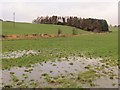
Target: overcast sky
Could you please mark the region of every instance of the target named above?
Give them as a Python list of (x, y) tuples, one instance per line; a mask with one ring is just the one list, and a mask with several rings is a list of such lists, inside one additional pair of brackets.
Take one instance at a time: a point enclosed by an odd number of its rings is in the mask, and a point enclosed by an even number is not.
[[(65, 0), (31, 0), (10, 0), (10, 3), (9, 0), (0, 0), (1, 3), (0, 4), (1, 8), (0, 9), (1, 13), (0, 18), (2, 18), (4, 20), (13, 20), (13, 12), (15, 12), (16, 20), (18, 22), (33, 22), (31, 21), (39, 16), (50, 16), (54, 15), (63, 16), (76, 16), (84, 18), (91, 18), (106, 19), (109, 24), (116, 25), (118, 24), (118, 0), (84, 0)], [(105, 1), (107, 2), (104, 2)]]

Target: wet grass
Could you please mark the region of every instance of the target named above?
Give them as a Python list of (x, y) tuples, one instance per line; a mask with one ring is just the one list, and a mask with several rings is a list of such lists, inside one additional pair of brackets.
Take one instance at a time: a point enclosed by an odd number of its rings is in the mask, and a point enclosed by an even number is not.
[(91, 70), (84, 72), (79, 74), (77, 79), (83, 82), (84, 83), (90, 82), (90, 83), (95, 79), (96, 73), (95, 71)]
[[(110, 79), (114, 79), (116, 77), (110, 72), (108, 72), (104, 71), (104, 68), (108, 68), (112, 66), (117, 65), (116, 61), (118, 60), (118, 33), (117, 28), (111, 28), (109, 29), (113, 32), (109, 33), (99, 34), (92, 34), (88, 32), (80, 31), (78, 32), (82, 35), (75, 37), (68, 37), (48, 38), (43, 38), (27, 40), (3, 40), (2, 43), (2, 47), (3, 53), (21, 50), (36, 50), (41, 52), (37, 55), (22, 56), (22, 57), (10, 59), (3, 59), (2, 62), (2, 69), (9, 69), (12, 67), (16, 66), (21, 67), (25, 66), (26, 67), (31, 67), (31, 64), (39, 63), (44, 62), (46, 63), (49, 59), (50, 60), (54, 63), (50, 63), (55, 67), (57, 67), (55, 63), (54, 62), (56, 58), (61, 61), (61, 58), (65, 57), (65, 60), (67, 60), (68, 56), (76, 56), (83, 57), (85, 56), (91, 58), (89, 59), (100, 57), (104, 59), (104, 60), (100, 61), (104, 64), (100, 67), (97, 67), (93, 69), (94, 68), (89, 65), (84, 67), (88, 71), (81, 73), (76, 77), (68, 78), (64, 75), (53, 77), (49, 76), (49, 74), (45, 73), (42, 74), (42, 77), (44, 77), (50, 85), (47, 87), (50, 87), (56, 86), (56, 88), (72, 88), (80, 88), (83, 86), (80, 84), (84, 84), (89, 83), (90, 86), (95, 86), (95, 84), (91, 82), (95, 79), (108, 74)], [(13, 23), (3, 22), (3, 34), (26, 34), (41, 33), (56, 34), (58, 29), (59, 28), (65, 32), (62, 33), (69, 34), (72, 32), (72, 27), (57, 25), (45, 25), (43, 24), (39, 25), (35, 24), (17, 23), (16, 27), (17, 28), (13, 29), (12, 24)], [(26, 87), (29, 85), (22, 85), (22, 82), (16, 77), (14, 72), (10, 72), (13, 82), (17, 84), (19, 88), (20, 87)], [(32, 87), (37, 87), (37, 86), (41, 87), (39, 83), (31, 79), (30, 83)], [(29, 73), (33, 71), (33, 69), (26, 69), (25, 72), (29, 72)], [(25, 79), (29, 78), (27, 74), (23, 74), (24, 79)], [(96, 74), (96, 71), (100, 71), (103, 70), (102, 74)], [(68, 73), (67, 69), (65, 72), (72, 76), (74, 76), (74, 74), (72, 73)], [(69, 63), (70, 67), (74, 66), (75, 65), (71, 62)], [(12, 87), (11, 85), (6, 85), (7, 88)], [(83, 35), (80, 33), (87, 33), (87, 35)], [(54, 71), (50, 71), (51, 74)], [(113, 82), (113, 86), (115, 85)]]
[(11, 76), (11, 77), (13, 81), (14, 83), (15, 81), (15, 83), (19, 81), (20, 80), (16, 77), (18, 76), (12, 75)]
[[(47, 71), (43, 69), (44, 70), (39, 71), (40, 75), (36, 74), (40, 68), (39, 66), (37, 71), (37, 68), (35, 67), (34, 69), (28, 68), (22, 69), (24, 70), (19, 72), (22, 72), (22, 79), (19, 80), (18, 78), (21, 76), (17, 75), (16, 77), (16, 72), (19, 73), (16, 69), (15, 72), (12, 72), (7, 72), (10, 73), (11, 78), (13, 82), (12, 84), (11, 82), (12, 87), (25, 87), (23, 86), (32, 87), (44, 87), (45, 89), (45, 86), (42, 86), (42, 80), (40, 79), (45, 79), (47, 81), (46, 87), (52, 88), (79, 88), (87, 86), (88, 87), (94, 87), (96, 86), (94, 82), (93, 81), (97, 80), (95, 79), (100, 79), (100, 77), (107, 77), (111, 80), (113, 80), (118, 77), (114, 72), (114, 67), (109, 65), (109, 63), (102, 62), (100, 61), (94, 61), (93, 63), (91, 59), (92, 64), (90, 64), (88, 59), (85, 59), (87, 60), (86, 63), (85, 67), (83, 66), (83, 67), (74, 69), (72, 67), (69, 63), (73, 62), (69, 60), (70, 61), (66, 64), (66, 62), (64, 67), (64, 64), (62, 69), (62, 67), (58, 70), (64, 69), (58, 73), (60, 74), (55, 75), (50, 73), (55, 73), (55, 71), (53, 70), (57, 68), (59, 64), (57, 64), (58, 62), (61, 63), (61, 61), (56, 62), (58, 61), (52, 62), (51, 60), (52, 64), (50, 62), (40, 64), (42, 67), (47, 66), (47, 63), (50, 64), (53, 68)], [(84, 59), (81, 59), (81, 62), (78, 63), (78, 65), (82, 66), (81, 64), (85, 61)], [(71, 67), (71, 72), (67, 69), (66, 65)], [(34, 80), (34, 74), (39, 78), (35, 79)], [(115, 83), (110, 84), (113, 86), (114, 86), (117, 84)], [(7, 88), (10, 87), (7, 85), (3, 86)], [(79, 73), (77, 75), (74, 71), (74, 70)], [(29, 75), (31, 76), (32, 73), (33, 75), (33, 77), (30, 78)], [(30, 71), (34, 71), (30, 73), (25, 73)], [(82, 68), (85, 70), (79, 71)], [(77, 59), (76, 57), (75, 61), (78, 62)], [(53, 66), (54, 63), (57, 66)], [(111, 68), (113, 71), (110, 70), (110, 66)], [(74, 63), (73, 65), (74, 67), (75, 62), (72, 63)], [(89, 64), (87, 64), (88, 61)], [(64, 73), (61, 72), (65, 71), (64, 72)], [(73, 71), (72, 72), (72, 68), (73, 70)], [(108, 67), (106, 67), (107, 65)], [(106, 69), (108, 68), (108, 70)], [(8, 75), (7, 77), (9, 77)], [(19, 68), (18, 69), (19, 71)], [(25, 81), (22, 81), (23, 80)], [(36, 81), (37, 80), (39, 81)], [(29, 82), (26, 82), (27, 81)], [(21, 84), (22, 83), (24, 84)]]
[(3, 67), (4, 69), (7, 68), (14, 66), (28, 66), (31, 64), (38, 63), (36, 62), (41, 62), (49, 60), (53, 60), (55, 58), (59, 58), (63, 57), (72, 56), (76, 55), (82, 57), (84, 56), (89, 57), (92, 59), (92, 57), (99, 57), (110, 60), (111, 58), (111, 65), (114, 64), (115, 59), (117, 62), (118, 58), (118, 38), (117, 38), (118, 33), (117, 28), (111, 28), (109, 29), (113, 32), (109, 33), (99, 34), (86, 35), (82, 35), (77, 37), (69, 37), (49, 38), (45, 39), (45, 38), (40, 39), (22, 40), (7, 40), (2, 42), (2, 46), (3, 53), (6, 52), (21, 50), (36, 50), (42, 52), (38, 55), (36, 55), (24, 56), (19, 58), (13, 59), (3, 59)]
[(64, 76), (63, 78), (63, 75), (55, 76), (57, 77), (52, 77), (48, 75), (46, 75), (44, 79), (48, 82), (48, 86), (52, 88), (54, 84), (55, 86), (53, 87), (59, 88), (82, 88), (82, 85), (87, 84), (85, 85), (89, 84), (91, 86), (95, 86), (95, 84), (91, 82), (96, 78), (96, 73), (93, 71), (90, 70), (85, 72), (79, 74), (79, 75), (76, 76), (78, 77), (72, 76), (74, 77), (70, 78), (68, 76)]

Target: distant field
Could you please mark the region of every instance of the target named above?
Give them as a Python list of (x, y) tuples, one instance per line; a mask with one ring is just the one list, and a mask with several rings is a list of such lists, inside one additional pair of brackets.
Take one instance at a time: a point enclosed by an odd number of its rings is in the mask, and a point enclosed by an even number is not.
[[(36, 57), (36, 56), (23, 57), (15, 59), (5, 60), (3, 60), (3, 67), (15, 66), (20, 65), (25, 66), (30, 64), (48, 60), (53, 58), (70, 56), (71, 55), (75, 54), (78, 55), (82, 53), (83, 54), (87, 56), (107, 58), (114, 60), (117, 60), (118, 58), (118, 32), (117, 28), (110, 27), (112, 28), (109, 29), (113, 32), (109, 33), (95, 34), (91, 34), (90, 32), (86, 32), (81, 30), (78, 31), (81, 33), (87, 33), (85, 36), (84, 34), (76, 37), (66, 37), (48, 38), (43, 38), (27, 40), (6, 40), (2, 42), (2, 47), (3, 53), (5, 52), (21, 50), (40, 50), (41, 52), (41, 54), (40, 55)], [(15, 30), (14, 28), (13, 30), (12, 23), (4, 22), (3, 25), (3, 34), (19, 34), (38, 33), (57, 33), (57, 29), (59, 28), (63, 30), (64, 33), (71, 33), (72, 27), (67, 26), (53, 25), (44, 25), (46, 24), (39, 25), (39, 24), (17, 23)], [(52, 56), (51, 54), (52, 52)]]
[[(2, 23), (3, 31), (2, 29), (2, 34), (6, 34), (4, 35), (9, 34), (57, 34), (59, 28), (60, 29), (61, 29), (63, 34), (71, 34), (72, 32), (73, 27), (67, 26), (58, 25), (46, 24), (48, 25), (44, 24), (37, 24), (23, 23), (16, 23), (15, 25), (15, 29), (12, 22), (4, 22)], [(77, 32), (81, 34), (82, 33), (88, 33), (85, 31), (81, 31), (83, 30), (78, 29), (79, 31)]]

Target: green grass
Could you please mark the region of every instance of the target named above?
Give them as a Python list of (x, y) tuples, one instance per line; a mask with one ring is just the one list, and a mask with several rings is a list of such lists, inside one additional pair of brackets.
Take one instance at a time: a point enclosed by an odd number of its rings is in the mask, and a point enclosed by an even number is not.
[[(57, 34), (58, 33), (58, 29), (61, 29), (62, 33), (65, 34), (72, 34), (72, 31), (73, 27), (68, 26), (58, 25), (46, 24), (48, 25), (44, 24), (38, 24), (24, 23), (16, 23), (15, 25), (15, 29), (12, 22), (4, 22), (3, 21), (2, 26), (3, 27), (2, 34), (8, 35), (6, 34), (35, 34), (33, 33), (40, 34)], [(86, 33), (86, 31), (82, 31), (78, 29), (80, 31), (77, 33)]]
[[(92, 34), (88, 32), (85, 32), (80, 30), (79, 32), (83, 32), (88, 34), (87, 35), (83, 35), (85, 34), (75, 37), (66, 37), (48, 38), (43, 38), (27, 40), (6, 40), (2, 41), (2, 47), (3, 53), (6, 52), (20, 50), (26, 50), (24, 49), (31, 50), (29, 49), (36, 50), (40, 50), (42, 51), (40, 55), (36, 56), (21, 57), (21, 58), (5, 60), (4, 58), (3, 63), (3, 68), (7, 68), (13, 66), (28, 66), (35, 63), (49, 60), (53, 60), (53, 58), (55, 58), (69, 56), (72, 54), (74, 54), (78, 55), (82, 53), (89, 57), (89, 56), (96, 57), (108, 58), (114, 60), (112, 61), (118, 60), (118, 32), (117, 28), (111, 28), (109, 29), (113, 32), (109, 33), (101, 34)], [(41, 24), (43, 25), (33, 24), (29, 24), (17, 23), (16, 30), (13, 30), (12, 28), (12, 24), (7, 22), (4, 22), (3, 25), (3, 34), (19, 34), (38, 33), (43, 33), (41, 32), (48, 33), (57, 33), (58, 28), (61, 28), (65, 33), (69, 33), (72, 32), (72, 28), (67, 26), (53, 25), (47, 25)], [(25, 29), (26, 27), (28, 29)], [(52, 52), (52, 57), (51, 55)], [(23, 27), (24, 29), (22, 29)]]

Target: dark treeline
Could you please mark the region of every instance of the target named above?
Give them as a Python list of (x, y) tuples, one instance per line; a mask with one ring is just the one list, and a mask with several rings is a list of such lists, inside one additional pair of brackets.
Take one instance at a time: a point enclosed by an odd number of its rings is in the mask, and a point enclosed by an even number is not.
[(0, 21), (3, 21), (1, 18)]
[(108, 29), (108, 25), (106, 21), (107, 20), (100, 19), (96, 19), (88, 18), (84, 19), (86, 18), (71, 17), (73, 16), (67, 17), (53, 16), (49, 17), (47, 16), (45, 17), (37, 17), (37, 19), (35, 19), (34, 18), (33, 23), (42, 24), (51, 24), (62, 25), (66, 25), (71, 26), (82, 29), (88, 31), (99, 32), (110, 31)]

